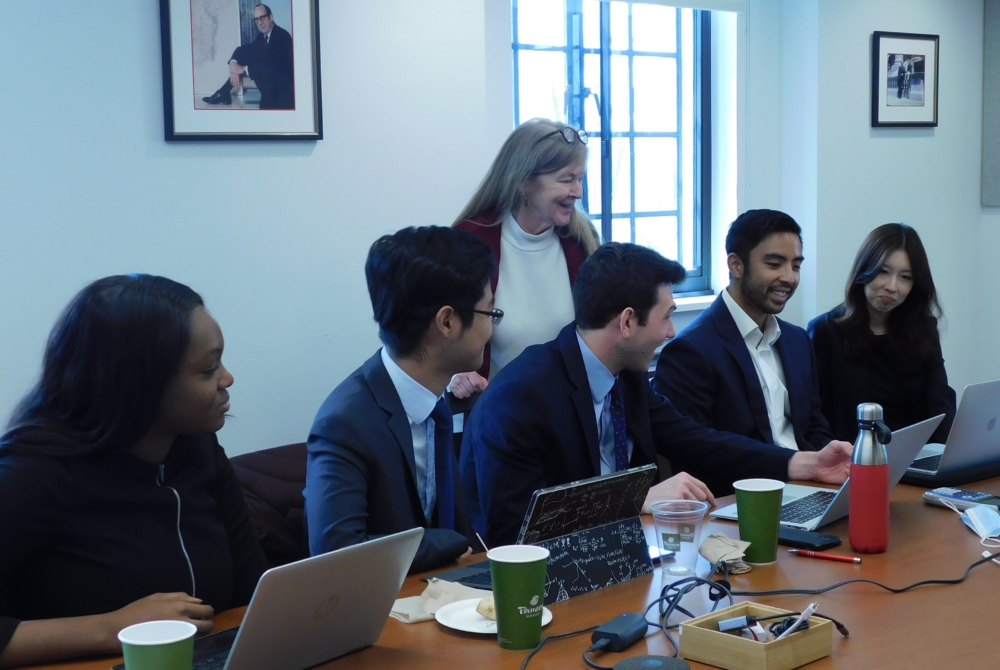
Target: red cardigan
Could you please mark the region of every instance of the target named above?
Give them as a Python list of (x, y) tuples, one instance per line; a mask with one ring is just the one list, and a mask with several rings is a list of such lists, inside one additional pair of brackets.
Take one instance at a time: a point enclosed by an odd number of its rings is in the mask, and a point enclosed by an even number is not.
[[(501, 257), (501, 221), (495, 219), (491, 222), (489, 218), (482, 217), (472, 220), (461, 220), (452, 227), (471, 233), (486, 243), (492, 249), (497, 271), (491, 279), (491, 288), (495, 295), (497, 287)], [(566, 260), (571, 288), (575, 283), (578, 272), (588, 255), (581, 241), (571, 236), (558, 235)], [(488, 342), (484, 352), (483, 365), (478, 372), (485, 378), (489, 377), (491, 349)]]

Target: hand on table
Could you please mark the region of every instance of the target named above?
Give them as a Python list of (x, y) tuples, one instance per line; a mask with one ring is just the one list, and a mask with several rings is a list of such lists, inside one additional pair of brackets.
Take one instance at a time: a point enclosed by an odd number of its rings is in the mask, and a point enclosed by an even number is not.
[(642, 514), (651, 514), (650, 504), (664, 500), (690, 500), (707, 501), (711, 505), (715, 504), (714, 496), (704, 483), (686, 473), (680, 473), (650, 488), (642, 507)]

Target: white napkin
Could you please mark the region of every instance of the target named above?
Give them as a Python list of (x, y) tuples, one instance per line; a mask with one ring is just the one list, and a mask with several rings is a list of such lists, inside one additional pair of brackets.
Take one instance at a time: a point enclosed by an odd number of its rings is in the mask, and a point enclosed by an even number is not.
[(390, 616), (404, 623), (411, 624), (435, 619), (434, 614), (442, 607), (451, 603), (474, 598), (482, 598), (490, 596), (492, 592), (468, 587), (458, 583), (431, 578), (423, 593), (419, 596), (396, 599), (391, 611)]

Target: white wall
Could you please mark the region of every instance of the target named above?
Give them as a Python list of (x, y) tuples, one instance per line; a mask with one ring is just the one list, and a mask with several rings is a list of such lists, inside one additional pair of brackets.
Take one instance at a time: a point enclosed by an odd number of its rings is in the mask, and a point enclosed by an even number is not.
[[(1000, 357), (993, 336), (1000, 324), (994, 305), (1000, 300), (1000, 279), (990, 270), (998, 248), (1000, 215), (979, 205), (982, 85), (982, 0), (909, 0), (904, 13), (894, 0), (749, 0), (746, 57), (749, 64), (749, 91), (744, 109), (747, 153), (743, 162), (742, 208), (774, 207), (788, 211), (803, 223), (807, 259), (801, 287), (785, 314), (799, 325), (840, 303), (849, 266), (865, 235), (876, 226), (891, 221), (905, 221), (918, 230), (926, 246), (947, 320), (943, 344), (950, 381), (960, 393), (966, 384), (1000, 378)], [(940, 34), (939, 127), (927, 129), (870, 128), (870, 40), (874, 30)], [(905, 198), (886, 178), (907, 183)], [(813, 71), (815, 86), (802, 78)]]
[[(164, 143), (158, 2), (96, 0), (77, 12), (58, 0), (3, 2), (5, 22), (13, 27), (0, 42), (0, 61), (6, 65), (0, 129), (0, 424), (36, 377), (45, 338), (61, 308), (85, 283), (109, 274), (138, 271), (167, 275), (200, 291), (226, 333), (226, 362), (237, 379), (232, 391), (234, 415), (219, 437), (231, 454), (304, 440), (316, 410), (329, 391), (379, 346), (364, 283), (363, 266), (368, 247), (378, 236), (407, 225), (450, 223), (473, 190), (511, 126), (510, 106), (499, 110), (487, 86), (488, 76), (504, 78), (504, 59), (487, 65), (487, 52), (505, 54), (486, 38), (486, 12), (497, 13), (495, 0), (320, 0), (325, 138), (320, 142)], [(509, 19), (490, 34), (509, 46)]]
[[(46, 334), (64, 303), (85, 283), (110, 273), (144, 271), (170, 276), (200, 290), (227, 335), (226, 361), (236, 376), (232, 419), (220, 437), (232, 454), (304, 439), (313, 414), (329, 390), (374, 351), (378, 344), (361, 272), (367, 248), (377, 236), (408, 224), (449, 224), (477, 183), (511, 126), (508, 3), (504, 0), (320, 0), (325, 140), (317, 142), (167, 144), (163, 142), (158, 3), (94, 0), (85, 12), (69, 12), (59, 0), (3, 2), (6, 24), (20, 27), (0, 40), (0, 62), (7, 64), (0, 125), (0, 421), (34, 380)], [(901, 219), (917, 227), (926, 243), (948, 319), (943, 348), (954, 387), (1000, 376), (994, 333), (1000, 332), (1000, 273), (991, 272), (1000, 239), (1000, 212), (979, 208), (982, 0), (910, 0), (904, 13), (893, 0), (750, 0), (749, 11), (739, 18), (739, 207), (783, 207), (805, 223), (808, 277), (786, 314), (799, 324), (837, 303), (850, 261), (865, 234), (878, 224)], [(934, 129), (873, 129), (869, 127), (870, 35), (875, 29), (941, 34), (940, 125)], [(906, 199), (885, 192), (885, 173), (905, 174), (913, 189)], [(810, 68), (816, 71), (815, 86), (800, 85)]]

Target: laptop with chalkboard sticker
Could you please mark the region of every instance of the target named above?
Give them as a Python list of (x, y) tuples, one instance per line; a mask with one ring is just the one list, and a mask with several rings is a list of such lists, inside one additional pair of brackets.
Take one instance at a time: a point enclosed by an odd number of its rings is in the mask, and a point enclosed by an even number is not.
[[(574, 544), (564, 540), (559, 544), (559, 556), (569, 551), (578, 554), (586, 546), (611, 546), (615, 552), (627, 550), (627, 554), (618, 556), (613, 565), (622, 567), (620, 574), (627, 574), (629, 569), (651, 571), (651, 555), (642, 533), (641, 552), (636, 549), (634, 524), (626, 522), (633, 518), (638, 522), (644, 500), (657, 475), (657, 467), (652, 464), (644, 466), (538, 490), (533, 493), (517, 540), (517, 544), (537, 544), (553, 550), (546, 542), (584, 532)], [(475, 588), (491, 589), (489, 561), (477, 563), (425, 577), (457, 582)], [(593, 559), (596, 554), (592, 550), (578, 559), (593, 564), (596, 572), (599, 568)], [(606, 578), (614, 580), (619, 576), (615, 570), (608, 568)], [(550, 573), (554, 565), (550, 557)], [(546, 603), (556, 602), (546, 597)]]

